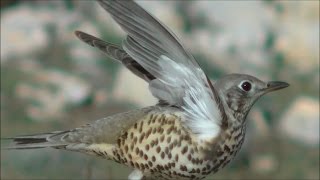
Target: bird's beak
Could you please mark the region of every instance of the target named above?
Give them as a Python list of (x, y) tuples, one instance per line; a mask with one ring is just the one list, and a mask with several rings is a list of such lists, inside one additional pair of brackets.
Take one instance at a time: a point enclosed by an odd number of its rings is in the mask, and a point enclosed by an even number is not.
[(274, 91), (279, 90), (285, 88), (289, 86), (289, 84), (285, 82), (275, 81), (271, 81), (267, 83), (267, 87), (264, 89), (265, 93)]

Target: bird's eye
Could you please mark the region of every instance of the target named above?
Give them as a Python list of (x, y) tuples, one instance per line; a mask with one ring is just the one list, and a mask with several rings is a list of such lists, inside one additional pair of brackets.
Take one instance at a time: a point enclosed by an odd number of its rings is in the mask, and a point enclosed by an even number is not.
[(241, 87), (241, 89), (247, 92), (250, 91), (252, 86), (250, 82), (246, 81), (243, 81), (245, 82), (242, 82)]

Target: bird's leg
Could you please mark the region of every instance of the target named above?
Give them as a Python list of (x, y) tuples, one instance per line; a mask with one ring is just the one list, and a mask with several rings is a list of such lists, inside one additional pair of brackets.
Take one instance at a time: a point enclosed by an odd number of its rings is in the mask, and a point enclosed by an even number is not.
[(136, 170), (132, 171), (128, 177), (129, 180), (142, 180), (143, 176), (143, 173), (139, 170)]

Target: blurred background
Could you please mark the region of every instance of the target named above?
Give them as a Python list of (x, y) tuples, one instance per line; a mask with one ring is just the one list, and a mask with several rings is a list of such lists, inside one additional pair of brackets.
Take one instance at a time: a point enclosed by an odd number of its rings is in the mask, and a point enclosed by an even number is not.
[[(251, 74), (263, 80), (281, 80), (291, 83), (289, 88), (268, 95), (260, 99), (248, 115), (248, 132), (241, 152), (232, 163), (209, 179), (319, 179), (319, 1), (260, 1), (139, 1), (137, 2), (172, 29), (193, 54), (210, 78), (214, 80), (226, 74), (235, 72)], [(30, 133), (37, 133), (74, 128), (115, 113), (150, 105), (157, 102), (148, 91), (147, 84), (132, 74), (119, 64), (111, 60), (98, 50), (83, 43), (74, 36), (74, 30), (81, 30), (116, 44), (120, 44), (125, 34), (102, 8), (97, 3), (90, 1), (68, 0), (45, 1), (41, 0), (1, 0), (1, 112), (1, 138)], [(126, 179), (131, 170), (123, 165), (79, 153), (47, 149), (18, 151), (1, 151), (1, 179)]]

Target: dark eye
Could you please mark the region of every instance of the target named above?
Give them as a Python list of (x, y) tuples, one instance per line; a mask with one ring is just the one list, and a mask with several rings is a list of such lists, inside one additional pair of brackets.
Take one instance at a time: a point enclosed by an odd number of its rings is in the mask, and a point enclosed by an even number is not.
[(252, 87), (250, 82), (246, 81), (241, 84), (241, 87), (244, 91), (248, 91), (247, 92), (251, 90), (251, 86)]

